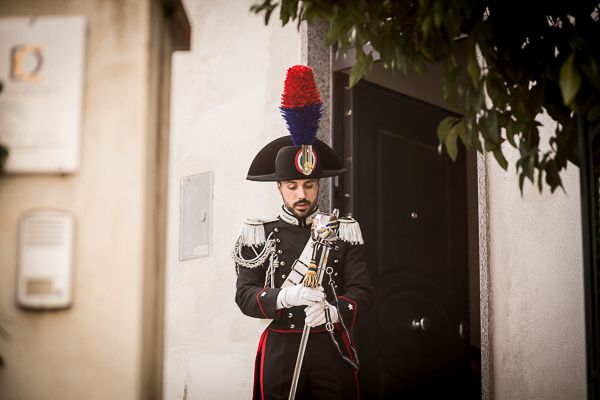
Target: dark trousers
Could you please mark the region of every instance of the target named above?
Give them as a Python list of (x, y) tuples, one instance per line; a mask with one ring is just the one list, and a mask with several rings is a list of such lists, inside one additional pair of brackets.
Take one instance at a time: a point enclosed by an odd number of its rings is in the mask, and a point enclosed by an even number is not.
[[(302, 366), (297, 390), (296, 399), (340, 399), (358, 399), (358, 380), (355, 372), (351, 366), (341, 358), (327, 332), (310, 333)], [(256, 362), (255, 379), (255, 399), (272, 400), (283, 400), (288, 399), (293, 374), (301, 337), (301, 333), (286, 333), (274, 331), (267, 329), (261, 338)], [(345, 348), (343, 340), (339, 340), (341, 347)]]

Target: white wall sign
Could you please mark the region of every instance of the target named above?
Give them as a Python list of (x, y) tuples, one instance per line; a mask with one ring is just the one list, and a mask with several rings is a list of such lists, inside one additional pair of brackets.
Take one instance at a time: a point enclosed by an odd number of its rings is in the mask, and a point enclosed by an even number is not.
[(0, 143), (8, 147), (10, 152), (6, 167), (7, 172), (20, 173), (71, 173), (77, 170), (79, 162), (79, 153), (85, 44), (85, 18), (81, 16), (63, 16), (59, 17), (15, 18), (0, 18), (0, 79), (4, 87), (0, 94)]

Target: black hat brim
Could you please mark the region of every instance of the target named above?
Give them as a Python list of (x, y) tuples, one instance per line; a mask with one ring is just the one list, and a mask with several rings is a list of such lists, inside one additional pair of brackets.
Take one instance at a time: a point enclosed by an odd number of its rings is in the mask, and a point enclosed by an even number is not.
[[(316, 179), (330, 177), (339, 175), (346, 171), (342, 162), (335, 152), (325, 142), (318, 140), (313, 146), (318, 158), (317, 166), (314, 172), (309, 175), (305, 175), (296, 169), (292, 160), (288, 162), (282, 162), (281, 157), (289, 158), (289, 154), (292, 154), (290, 147), (300, 149), (301, 146), (294, 146), (290, 136), (285, 136), (274, 140), (261, 149), (255, 157), (248, 171), (247, 179), (254, 181), (276, 181), (302, 179)], [(280, 158), (278, 161), (278, 154)]]

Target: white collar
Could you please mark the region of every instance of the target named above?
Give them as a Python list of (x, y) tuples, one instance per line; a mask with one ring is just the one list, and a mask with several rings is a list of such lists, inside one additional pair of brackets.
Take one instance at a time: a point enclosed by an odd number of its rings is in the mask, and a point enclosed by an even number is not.
[(319, 211), (318, 207), (314, 209), (314, 211), (309, 214), (305, 219), (299, 219), (295, 216), (283, 205), (280, 212), (279, 217), (285, 222), (292, 225), (301, 226), (307, 226), (311, 225), (314, 218)]

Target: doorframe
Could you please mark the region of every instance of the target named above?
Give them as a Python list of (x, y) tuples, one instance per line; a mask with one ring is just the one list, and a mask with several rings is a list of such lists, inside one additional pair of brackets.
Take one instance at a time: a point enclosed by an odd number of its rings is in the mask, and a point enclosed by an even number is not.
[(140, 349), (141, 353), (141, 373), (139, 377), (140, 397), (144, 399), (163, 399), (165, 310), (166, 235), (169, 151), (170, 129), (170, 115), (172, 54), (176, 51), (189, 51), (191, 46), (191, 26), (186, 12), (181, 0), (152, 0), (149, 4), (150, 19), (149, 30), (148, 70), (149, 90), (147, 98), (148, 115), (147, 126), (148, 146), (146, 150), (145, 204), (144, 271), (142, 286), (142, 308)]
[(489, 189), (486, 156), (478, 152), (477, 155), (477, 179), (479, 251), (479, 267), (480, 275), (479, 279), (480, 291), (480, 325), (482, 397), (483, 400), (492, 400), (494, 391), (493, 382), (493, 360), (492, 341), (493, 327), (492, 329), (491, 280), (489, 250), (490, 233), (489, 230)]
[[(493, 383), (492, 312), (491, 300), (492, 296), (489, 251), (489, 193), (487, 160), (485, 155), (477, 153), (477, 188), (478, 222), (479, 268), (480, 302), (481, 381), (482, 400), (492, 400), (494, 391)], [(330, 115), (335, 112), (333, 98), (333, 81), (336, 72), (346, 69), (354, 63), (352, 53), (343, 58), (335, 57), (333, 49), (324, 47), (325, 37), (329, 29), (328, 24), (323, 22), (303, 22), (301, 26), (301, 62), (314, 68), (323, 102), (327, 105), (319, 132), (319, 137), (327, 143), (336, 147), (333, 138), (333, 119)], [(323, 186), (322, 199), (319, 206), (323, 209), (331, 209), (333, 205), (333, 195), (337, 185), (336, 181), (327, 181)]]

